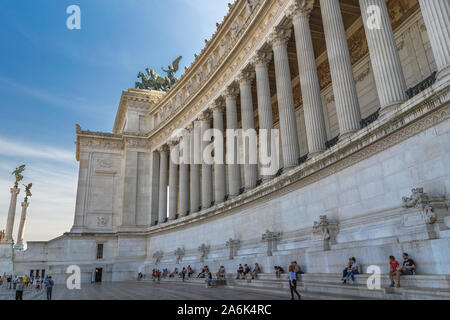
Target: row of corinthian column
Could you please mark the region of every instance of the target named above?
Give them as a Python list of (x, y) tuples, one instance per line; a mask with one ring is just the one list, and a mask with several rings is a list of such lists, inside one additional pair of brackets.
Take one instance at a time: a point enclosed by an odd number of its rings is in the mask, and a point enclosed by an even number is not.
[[(272, 50), (259, 50), (238, 77), (238, 86), (232, 85), (225, 89), (221, 97), (217, 100), (190, 125), (178, 141), (159, 147), (159, 223), (167, 221), (167, 188), (169, 184), (169, 220), (205, 209), (257, 186), (259, 180), (258, 165), (247, 162), (254, 146), (246, 144), (244, 148), (243, 183), (241, 176), (241, 166), (238, 162), (239, 150), (236, 136), (234, 144), (226, 146), (227, 151), (226, 160), (212, 165), (204, 162), (202, 158), (203, 151), (211, 143), (203, 140), (204, 134), (210, 127), (212, 118), (213, 128), (223, 133), (226, 129), (237, 130), (238, 126), (237, 98), (240, 92), (242, 130), (255, 129), (253, 108), (252, 87), (253, 77), (257, 78), (256, 84), (259, 127), (270, 131), (274, 126), (268, 67), (269, 62), (274, 59), (281, 145), (281, 157), (284, 169), (298, 166), (300, 150), (287, 47), (287, 43), (291, 35), (291, 27), (277, 26), (267, 41)], [(381, 114), (387, 113), (406, 100), (406, 84), (385, 0), (359, 0), (360, 4), (378, 96), (380, 101)], [(360, 129), (361, 115), (342, 15), (338, 0), (320, 0), (320, 5), (341, 140)], [(315, 56), (310, 28), (310, 16), (315, 0), (295, 0), (289, 15), (294, 31), (306, 129), (309, 158), (326, 150), (327, 138)], [(419, 0), (438, 68), (440, 78), (448, 75), (450, 42), (448, 26), (450, 6), (447, 0)], [(170, 153), (188, 160), (189, 164), (183, 162), (179, 165), (170, 160)], [(377, 28), (369, 27), (368, 21), (377, 13)], [(225, 151), (224, 141), (214, 141), (214, 147)], [(277, 151), (269, 138), (267, 148), (274, 155)], [(260, 175), (262, 180), (271, 179), (273, 175)], [(235, 160), (227, 159), (232, 148)], [(180, 153), (181, 149), (187, 151), (188, 155)], [(224, 129), (224, 116), (227, 121)], [(379, 9), (372, 13), (374, 7)]]

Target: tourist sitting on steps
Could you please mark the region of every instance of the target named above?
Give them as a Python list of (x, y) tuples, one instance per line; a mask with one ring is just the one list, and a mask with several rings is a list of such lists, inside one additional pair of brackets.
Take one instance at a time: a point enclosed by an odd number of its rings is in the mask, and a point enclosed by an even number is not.
[(261, 273), (261, 270), (258, 263), (255, 263), (255, 267), (251, 274), (252, 275), (252, 279), (256, 279), (258, 274)]
[(191, 267), (189, 264), (187, 268), (188, 274), (188, 278), (190, 278), (195, 272)]
[(207, 272), (205, 281), (206, 285), (205, 288), (207, 288), (211, 286), (212, 282), (212, 274), (209, 272)]
[(176, 277), (174, 276), (178, 274), (178, 270), (175, 266), (175, 268), (173, 272), (169, 274), (169, 278), (171, 278)]
[(281, 280), (281, 274), (280, 270), (278, 266), (274, 266), (275, 272), (276, 280)]
[(163, 277), (165, 279), (167, 277), (168, 273), (169, 273), (167, 268), (163, 269), (162, 279)]
[(397, 266), (396, 271), (392, 273), (391, 280), (391, 286), (392, 288), (395, 284), (393, 279), (394, 275), (397, 277), (397, 287), (400, 287), (400, 276), (403, 275), (415, 275), (416, 266), (414, 260), (410, 259), (408, 254), (407, 253), (403, 253), (403, 257), (404, 261), (402, 266)]
[(247, 275), (247, 274), (251, 273), (251, 271), (250, 267), (246, 264), (245, 263), (244, 268), (243, 278), (246, 279)]
[(350, 257), (348, 260), (347, 266), (344, 268), (343, 273), (342, 280), (344, 285), (346, 283), (347, 279), (348, 272), (351, 270), (352, 263), (352, 259)]
[(219, 280), (225, 280), (225, 268), (224, 266), (220, 266), (220, 267), (217, 273), (216, 274), (216, 278)]
[(237, 275), (236, 279), (242, 279), (244, 275), (244, 269), (242, 265), (243, 264), (239, 264), (239, 267), (237, 271)]
[[(352, 264), (347, 272), (346, 280), (348, 281), (351, 278), (353, 285), (355, 282), (354, 274), (355, 275), (360, 274), (360, 268), (354, 257), (353, 258), (352, 256), (351, 261)], [(346, 283), (345, 281), (344, 283)]]
[(139, 271), (137, 278), (138, 282), (139, 281), (143, 279), (143, 274), (140, 272)]
[(185, 267), (183, 267), (181, 273), (180, 271), (180, 276), (181, 276), (183, 283), (185, 280), (185, 278), (187, 271)]
[(395, 283), (394, 280), (394, 276), (396, 275), (399, 268), (399, 264), (396, 260), (394, 256), (390, 256), (389, 259), (390, 270), (389, 275), (391, 282), (390, 287), (394, 287)]
[(208, 266), (204, 266), (202, 269), (202, 271), (198, 274), (197, 278), (205, 278), (210, 271), (209, 272), (209, 268)]

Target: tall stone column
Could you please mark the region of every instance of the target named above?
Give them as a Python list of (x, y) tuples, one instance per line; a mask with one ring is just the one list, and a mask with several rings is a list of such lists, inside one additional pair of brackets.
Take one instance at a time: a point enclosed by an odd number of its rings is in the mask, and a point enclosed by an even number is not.
[(360, 123), (361, 117), (360, 110), (350, 57), (344, 25), (340, 7), (338, 0), (320, 0), (320, 5), (323, 23), (332, 83), (341, 138), (346, 136), (360, 129)]
[[(226, 190), (226, 181), (224, 155), (224, 146), (223, 133), (224, 129), (223, 118), (224, 109), (222, 101), (218, 101), (213, 108), (213, 125), (214, 129), (222, 133), (222, 137), (214, 136), (214, 147), (215, 153), (214, 158), (215, 162), (214, 167), (214, 198), (216, 204), (223, 202), (225, 198)], [(219, 157), (220, 153), (222, 156)]]
[(199, 123), (196, 121), (188, 127), (188, 130), (191, 130), (190, 141), (190, 151), (191, 155), (190, 164), (190, 212), (195, 213), (199, 211), (200, 203), (200, 194), (201, 196), (200, 187), (200, 164), (199, 151), (201, 150), (200, 145), (200, 139), (201, 133)]
[(13, 233), (14, 224), (16, 208), (17, 201), (17, 197), (20, 192), (20, 189), (16, 187), (10, 189), (11, 196), (10, 203), (7, 220), (6, 228), (5, 233), (5, 237), (4, 242), (7, 243), (13, 243), (12, 233)]
[(276, 79), (277, 94), (280, 124), (280, 131), (282, 151), (284, 167), (287, 168), (297, 166), (299, 162), (300, 151), (294, 103), (293, 94), (287, 48), (287, 42), (291, 34), (290, 29), (276, 27), (274, 32), (271, 36), (271, 42), (273, 47)]
[(202, 156), (201, 161), (202, 165), (201, 178), (201, 201), (202, 209), (206, 209), (210, 207), (213, 201), (212, 174), (212, 166), (210, 163), (206, 163), (203, 157), (203, 153), (205, 149), (211, 142), (209, 141), (205, 141), (205, 132), (211, 128), (210, 121), (211, 123), (211, 115), (210, 110), (203, 112), (199, 119), (200, 120), (201, 128), (202, 146), (201, 150)]
[(159, 195), (159, 215), (158, 224), (163, 224), (167, 217), (167, 202), (168, 168), (168, 145), (164, 145), (159, 149), (160, 157), (160, 172)]
[(441, 79), (449, 75), (450, 71), (450, 35), (449, 31), (450, 11), (450, 4), (448, 0), (419, 0), (420, 5), (425, 24), (426, 26), (432, 49), (436, 62), (438, 70), (437, 78)]
[[(180, 169), (179, 196), (180, 200), (179, 207), (179, 212), (181, 217), (186, 215), (188, 213), (190, 204), (190, 197), (189, 174), (190, 152), (190, 145), (189, 141), (190, 137), (190, 133), (187, 132), (181, 137), (180, 142), (181, 149), (180, 154), (180, 166), (179, 164)], [(183, 154), (186, 151), (187, 155)]]
[[(389, 111), (407, 99), (406, 92), (407, 88), (393, 32), (387, 7), (385, 0), (360, 0), (360, 5), (371, 60), (372, 67), (382, 111), (382, 113)], [(369, 11), (371, 6), (376, 6), (379, 10), (380, 17), (379, 21), (379, 26), (373, 26), (370, 20), (374, 12)]]
[[(257, 136), (255, 132), (254, 117), (253, 109), (252, 92), (251, 85), (252, 87), (252, 73), (244, 71), (241, 74), (239, 78), (241, 105), (241, 114), (243, 135), (244, 167), (244, 175), (245, 189), (249, 190), (257, 186), (258, 174), (258, 169), (256, 153), (257, 153)], [(253, 134), (255, 142), (250, 141)], [(255, 158), (256, 162), (252, 163), (252, 158)]]
[(295, 10), (293, 13), (293, 22), (295, 35), (301, 90), (302, 95), (308, 146), (310, 157), (326, 149), (325, 145), (327, 140), (320, 89), (314, 51), (309, 22), (310, 14), (313, 8), (314, 0), (301, 1), (297, 0)]
[[(239, 195), (241, 187), (241, 173), (239, 161), (239, 153), (238, 138), (236, 138), (232, 146), (227, 144), (227, 162), (229, 186), (229, 195), (234, 196)], [(237, 131), (238, 127), (236, 97), (237, 99), (237, 90), (233, 87), (231, 87), (226, 90), (225, 94), (226, 108), (226, 116), (227, 130)], [(232, 152), (234, 155), (234, 159), (230, 159), (230, 155)], [(231, 132), (227, 132), (228, 136)], [(226, 138), (229, 140), (229, 137)]]
[(169, 144), (170, 149), (169, 168), (169, 220), (175, 220), (177, 215), (178, 207), (178, 164), (173, 160), (178, 161), (179, 159), (179, 149), (178, 145), (176, 141), (171, 141)]
[(17, 238), (17, 242), (15, 248), (21, 250), (23, 250), (24, 229), (25, 225), (26, 217), (27, 213), (27, 209), (29, 205), (30, 204), (26, 201), (25, 201), (21, 203), (22, 208), (21, 215), (18, 232)]
[[(260, 159), (270, 155), (274, 159), (278, 159), (278, 156), (276, 148), (272, 146), (272, 136), (273, 122), (272, 99), (270, 89), (268, 66), (271, 57), (270, 52), (259, 51), (253, 60), (253, 63), (255, 67), (257, 92), (258, 112), (258, 117), (260, 132), (259, 131), (260, 139), (262, 134), (267, 134), (266, 142), (267, 141), (266, 149), (268, 154), (261, 154), (265, 151), (260, 147), (259, 151), (260, 153)], [(262, 175), (262, 179), (266, 180), (274, 176), (272, 175)], [(270, 167), (270, 165), (265, 164), (261, 164), (261, 168)], [(275, 164), (279, 164), (277, 160)], [(261, 130), (268, 130), (265, 132)]]

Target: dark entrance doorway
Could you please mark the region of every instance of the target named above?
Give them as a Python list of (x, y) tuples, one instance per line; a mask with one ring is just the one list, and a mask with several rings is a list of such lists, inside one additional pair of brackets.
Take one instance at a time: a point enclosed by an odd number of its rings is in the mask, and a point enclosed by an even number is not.
[(104, 269), (100, 268), (96, 268), (95, 271), (95, 282), (98, 283), (102, 282), (102, 270)]

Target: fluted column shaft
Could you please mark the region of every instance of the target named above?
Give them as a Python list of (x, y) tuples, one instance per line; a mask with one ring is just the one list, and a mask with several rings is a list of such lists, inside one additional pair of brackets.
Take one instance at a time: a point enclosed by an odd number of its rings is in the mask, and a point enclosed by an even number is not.
[[(298, 165), (300, 154), (296, 117), (294, 106), (293, 93), (292, 89), (289, 63), (287, 49), (287, 36), (277, 34), (272, 44), (273, 46), (276, 80), (277, 94), (280, 123), (280, 133), (284, 167), (288, 168)], [(283, 33), (284, 31), (279, 30), (275, 32)]]
[[(240, 80), (241, 113), (242, 127), (244, 131), (243, 139), (244, 161), (244, 180), (246, 189), (252, 189), (256, 186), (258, 178), (258, 167), (256, 163), (251, 163), (251, 158), (256, 156), (256, 149), (257, 141), (254, 145), (246, 136), (250, 137), (251, 133), (248, 135), (245, 134), (246, 131), (255, 129), (254, 122), (253, 103), (252, 98), (251, 81), (248, 76)], [(257, 138), (256, 133), (254, 138)]]
[(312, 155), (326, 149), (325, 144), (327, 140), (319, 82), (309, 22), (310, 11), (309, 8), (302, 8), (297, 10), (293, 18), (293, 22), (296, 42), (300, 81), (306, 129), (309, 154)]
[[(257, 90), (258, 116), (260, 130), (268, 130), (263, 134), (267, 134), (266, 143), (266, 150), (268, 154), (261, 154), (265, 151), (261, 148), (259, 150), (261, 160), (265, 156), (271, 155), (273, 159), (278, 159), (277, 150), (271, 146), (272, 139), (271, 137), (273, 126), (273, 120), (272, 103), (268, 70), (269, 59), (266, 57), (261, 57), (255, 61), (256, 82)], [(262, 179), (267, 179), (271, 177), (271, 175), (262, 175)], [(266, 167), (270, 167), (270, 165), (265, 164), (261, 164), (261, 168)], [(260, 138), (264, 131), (259, 131)]]
[[(389, 107), (397, 105), (406, 100), (406, 84), (391, 24), (390, 19), (385, 0), (360, 0), (360, 4), (371, 61), (373, 72), (375, 79), (381, 109), (388, 111)], [(370, 6), (376, 6), (379, 11), (375, 12), (369, 12)], [(377, 25), (373, 26), (373, 21), (369, 20), (375, 15), (379, 21), (375, 21)]]
[(16, 246), (20, 248), (23, 247), (24, 231), (25, 223), (26, 221), (27, 209), (29, 205), (29, 203), (25, 201), (21, 203), (22, 208), (21, 215), (18, 232)]
[(11, 196), (8, 214), (6, 227), (5, 234), (5, 242), (9, 242), (12, 243), (13, 241), (12, 235), (14, 226), (15, 214), (16, 211), (17, 197), (20, 192), (20, 188), (11, 188), (10, 190)]
[(165, 146), (159, 150), (160, 156), (160, 172), (159, 195), (159, 213), (158, 224), (164, 223), (167, 217), (167, 196), (168, 174), (168, 148)]
[(171, 142), (170, 147), (170, 151), (171, 155), (169, 163), (169, 216), (169, 220), (175, 220), (176, 218), (178, 207), (178, 182), (179, 184), (178, 175), (178, 164), (172, 160), (175, 158), (179, 159), (179, 146)]
[(200, 203), (200, 167), (199, 156), (198, 156), (200, 148), (200, 137), (201, 133), (199, 124), (196, 120), (191, 133), (190, 142), (190, 151), (191, 155), (190, 164), (190, 212), (194, 213), (199, 211)]
[(210, 120), (209, 115), (205, 116), (200, 121), (201, 125), (202, 145), (202, 155), (201, 176), (202, 174), (201, 181), (201, 201), (202, 209), (210, 208), (213, 200), (212, 175), (212, 169), (211, 164), (205, 162), (203, 158), (203, 152), (207, 146), (212, 142), (204, 140), (206, 130), (210, 130)]
[[(224, 148), (223, 133), (224, 129), (223, 118), (223, 107), (217, 107), (213, 109), (213, 123), (214, 129), (219, 131), (222, 133), (222, 137), (215, 136), (214, 140), (215, 150), (214, 178), (214, 198), (216, 204), (223, 202), (225, 198), (226, 190), (226, 181), (224, 159)], [(219, 154), (223, 155), (219, 158)], [(221, 148), (221, 151), (216, 149)]]
[[(227, 166), (228, 170), (229, 190), (229, 196), (235, 196), (239, 194), (241, 186), (241, 174), (239, 162), (239, 154), (238, 141), (234, 141), (233, 146), (230, 146), (234, 149), (231, 151), (229, 146), (227, 143), (227, 153), (233, 152), (235, 156), (233, 163), (228, 162)], [(227, 129), (238, 130), (237, 112), (236, 95), (226, 95), (226, 117)], [(227, 161), (231, 161), (230, 160), (227, 156)]]
[(341, 137), (357, 131), (360, 127), (361, 116), (357, 94), (348, 47), (344, 25), (340, 7), (338, 0), (320, 0), (320, 5), (323, 23), (331, 76), (340, 132)]
[(189, 177), (190, 143), (190, 134), (186, 133), (182, 138), (181, 142), (180, 142), (182, 153), (185, 152), (187, 153), (187, 157), (183, 154), (180, 153), (180, 168), (179, 173), (180, 171), (179, 192), (179, 210), (180, 216), (185, 216), (189, 210), (190, 202), (190, 192)]
[(450, 36), (449, 32), (450, 10), (450, 4), (448, 0), (419, 0), (420, 5), (430, 41), (432, 49), (436, 62), (438, 70), (438, 79), (444, 78), (446, 76), (450, 74)]

